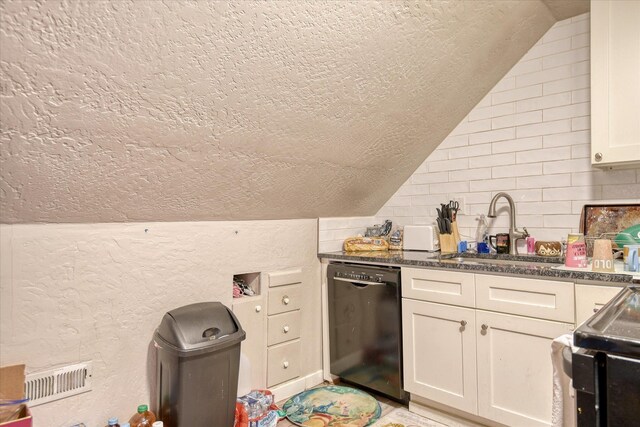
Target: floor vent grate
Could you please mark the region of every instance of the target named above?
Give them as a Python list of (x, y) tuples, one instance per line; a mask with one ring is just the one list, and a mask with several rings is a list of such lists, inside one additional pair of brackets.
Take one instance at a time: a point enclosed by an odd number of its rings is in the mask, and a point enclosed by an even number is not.
[(26, 375), (25, 384), (25, 397), (29, 398), (29, 406), (31, 407), (86, 392), (91, 390), (92, 366), (92, 362), (84, 362), (55, 369)]

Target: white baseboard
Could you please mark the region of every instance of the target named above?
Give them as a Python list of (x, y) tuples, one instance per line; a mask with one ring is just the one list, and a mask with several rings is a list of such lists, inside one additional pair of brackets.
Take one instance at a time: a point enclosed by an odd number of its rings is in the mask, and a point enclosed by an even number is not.
[(301, 377), (274, 387), (270, 389), (274, 396), (277, 403), (305, 390), (323, 383), (323, 370), (319, 370), (304, 377)]

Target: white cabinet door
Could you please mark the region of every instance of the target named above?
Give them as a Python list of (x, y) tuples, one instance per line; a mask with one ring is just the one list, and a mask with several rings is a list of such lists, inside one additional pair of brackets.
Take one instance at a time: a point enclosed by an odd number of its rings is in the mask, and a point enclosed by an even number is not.
[(262, 296), (254, 296), (244, 298), (234, 299), (232, 307), (233, 312), (239, 321), (246, 334), (246, 338), (241, 344), (241, 351), (249, 360), (251, 364), (251, 388), (262, 389), (266, 387), (265, 346), (266, 346), (265, 339), (266, 334), (265, 321), (265, 313), (264, 300)]
[(593, 165), (607, 167), (615, 165), (628, 166), (640, 164), (640, 2), (636, 0), (599, 1), (591, 1), (591, 137), (591, 160)]
[(556, 337), (572, 331), (574, 325), (570, 324), (477, 310), (476, 315), (477, 331), (478, 415), (511, 426), (547, 426), (551, 424), (552, 390), (552, 377), (551, 342)]
[(579, 325), (589, 318), (624, 288), (616, 286), (576, 285), (575, 296), (576, 294), (576, 325)]
[(473, 309), (457, 307), (402, 298), (404, 370), (404, 389), (412, 393), (475, 414), (477, 410), (476, 356), (475, 317)]

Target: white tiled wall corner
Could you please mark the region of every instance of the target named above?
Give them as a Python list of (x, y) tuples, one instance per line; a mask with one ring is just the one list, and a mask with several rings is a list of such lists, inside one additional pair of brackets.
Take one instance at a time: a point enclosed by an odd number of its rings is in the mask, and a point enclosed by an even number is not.
[[(360, 235), (365, 235), (366, 227), (374, 225), (376, 219), (372, 216), (367, 217), (345, 217), (319, 218), (318, 227), (319, 236), (318, 241), (318, 252), (332, 252), (342, 250), (344, 240), (349, 237)], [(398, 200), (403, 199), (403, 196), (394, 196), (394, 199), (387, 203), (397, 203)]]
[[(378, 213), (374, 222), (390, 219), (397, 224), (435, 224), (436, 207), (453, 198), (464, 198), (468, 215), (459, 215), (459, 228), (466, 238), (475, 239), (478, 215), (487, 213), (490, 200), (499, 191), (507, 191), (516, 201), (518, 227), (525, 227), (538, 239), (559, 239), (578, 229), (582, 205), (589, 203), (640, 203), (640, 169), (605, 171), (592, 168), (590, 164), (590, 96), (589, 15), (585, 14), (555, 24), (481, 101), (426, 160)], [(491, 232), (507, 231), (510, 222), (506, 210), (502, 209), (496, 219), (490, 222)]]

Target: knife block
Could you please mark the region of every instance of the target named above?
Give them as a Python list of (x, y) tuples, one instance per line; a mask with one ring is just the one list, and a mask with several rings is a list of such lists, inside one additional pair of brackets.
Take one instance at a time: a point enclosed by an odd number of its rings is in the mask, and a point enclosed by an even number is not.
[(457, 250), (457, 246), (458, 244), (461, 240), (457, 224), (458, 223), (454, 221), (453, 223), (452, 221), (452, 233), (456, 247), (456, 252)]
[(441, 253), (457, 253), (457, 244), (453, 234), (439, 234), (440, 247)]

